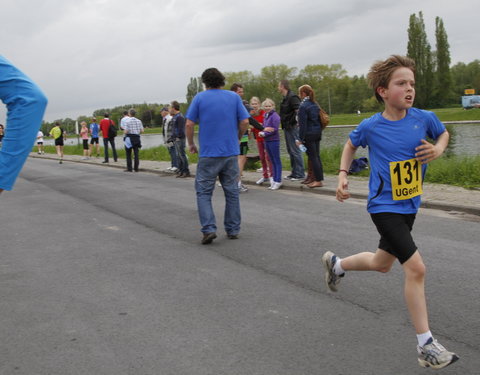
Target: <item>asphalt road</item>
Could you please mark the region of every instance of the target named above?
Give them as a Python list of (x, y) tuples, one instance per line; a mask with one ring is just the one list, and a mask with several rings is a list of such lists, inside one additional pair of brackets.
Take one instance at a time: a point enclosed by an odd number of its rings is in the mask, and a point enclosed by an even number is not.
[[(210, 246), (201, 245), (192, 179), (178, 179), (146, 173), (125, 173), (118, 169), (48, 160), (29, 159), (14, 190), (0, 195), (0, 239), (0, 374), (72, 374), (251, 375), (260, 374), (277, 375), (424, 374), (431, 371), (417, 366), (415, 334), (410, 324), (403, 299), (401, 267), (397, 264), (389, 274), (349, 273), (342, 282), (338, 294), (328, 293), (324, 285), (320, 259), (324, 251), (333, 250), (341, 256), (376, 248), (378, 237), (362, 202), (354, 200), (341, 204), (326, 196), (292, 191), (272, 191), (255, 187), (241, 196), (243, 221), (240, 240), (229, 240), (220, 229), (219, 238)], [(427, 291), (432, 333), (449, 349), (460, 355), (460, 361), (443, 370), (442, 374), (478, 374), (480, 370), (479, 277), (480, 259), (479, 254), (480, 222), (478, 217), (423, 210), (417, 217), (414, 236), (427, 265)], [(223, 220), (223, 193), (217, 187), (214, 197), (219, 229)]]

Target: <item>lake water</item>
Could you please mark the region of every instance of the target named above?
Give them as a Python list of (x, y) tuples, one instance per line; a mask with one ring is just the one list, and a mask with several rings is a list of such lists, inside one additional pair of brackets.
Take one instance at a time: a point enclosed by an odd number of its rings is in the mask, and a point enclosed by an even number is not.
[[(454, 124), (448, 126), (453, 129), (451, 141), (449, 145), (449, 151), (456, 155), (476, 155), (480, 154), (480, 124)], [(336, 145), (343, 145), (348, 138), (348, 134), (352, 131), (353, 127), (347, 127), (343, 126), (333, 127), (327, 127), (322, 136), (321, 147), (328, 147)], [(159, 134), (150, 134), (148, 135), (142, 135), (142, 142), (143, 148), (149, 148), (156, 147), (163, 144), (163, 136)], [(256, 144), (254, 140), (250, 140), (250, 153), (256, 153)], [(68, 139), (65, 144), (68, 145), (73, 145), (77, 144), (77, 139)], [(122, 139), (119, 135), (116, 140), (117, 147), (122, 147), (123, 143)], [(366, 150), (358, 149), (358, 156), (366, 156)], [(281, 143), (281, 153), (286, 154), (285, 144), (283, 140)], [(49, 138), (45, 138), (45, 144), (49, 145), (53, 145), (53, 140)], [(103, 146), (102, 140), (100, 140), (101, 145)]]

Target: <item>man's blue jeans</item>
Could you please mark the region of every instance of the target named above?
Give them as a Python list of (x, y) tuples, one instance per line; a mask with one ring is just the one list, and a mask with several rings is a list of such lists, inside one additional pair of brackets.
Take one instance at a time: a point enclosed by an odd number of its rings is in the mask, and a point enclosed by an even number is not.
[(171, 167), (175, 167), (178, 168), (177, 152), (175, 146), (171, 146), (167, 148), (170, 154), (171, 160)]
[(287, 151), (290, 157), (291, 169), (291, 176), (295, 178), (304, 178), (305, 176), (303, 156), (295, 141), (299, 139), (299, 130), (297, 125), (295, 128), (289, 129), (284, 129), (285, 138)]
[(215, 216), (212, 205), (212, 194), (215, 187), (216, 178), (218, 176), (224, 192), (225, 200), (224, 226), (227, 234), (238, 234), (240, 231), (241, 215), (240, 211), (239, 190), (238, 186), (239, 170), (237, 156), (225, 157), (200, 157), (197, 166), (195, 184), (199, 217), (201, 225), (201, 232), (206, 233), (216, 232), (217, 228), (216, 223)]

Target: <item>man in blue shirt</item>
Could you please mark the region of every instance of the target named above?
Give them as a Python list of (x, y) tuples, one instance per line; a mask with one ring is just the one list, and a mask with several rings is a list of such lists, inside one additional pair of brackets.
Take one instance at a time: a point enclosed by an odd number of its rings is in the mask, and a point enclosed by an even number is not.
[(31, 150), (41, 124), (47, 103), (47, 99), (37, 85), (8, 61), (4, 57), (0, 56), (0, 98), (7, 107), (7, 121), (5, 134), (0, 152), (0, 192), (4, 190), (11, 190), (17, 177)]
[(241, 218), (238, 186), (239, 172), (237, 157), (239, 153), (239, 141), (247, 129), (249, 115), (238, 95), (231, 91), (222, 90), (225, 84), (225, 76), (215, 68), (209, 68), (203, 72), (202, 77), (206, 90), (195, 96), (186, 114), (186, 135), (191, 153), (199, 153), (198, 149), (194, 142), (194, 129), (195, 123), (199, 123), (199, 140), (200, 150), (195, 182), (198, 211), (203, 235), (202, 244), (210, 244), (216, 237), (216, 223), (211, 200), (217, 176), (224, 191), (226, 202), (225, 206), (224, 225), (228, 238), (236, 240), (240, 231)]

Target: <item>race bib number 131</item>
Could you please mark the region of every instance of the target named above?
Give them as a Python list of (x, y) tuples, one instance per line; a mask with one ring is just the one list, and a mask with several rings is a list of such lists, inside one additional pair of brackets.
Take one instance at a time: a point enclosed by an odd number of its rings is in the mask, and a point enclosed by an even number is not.
[(415, 159), (411, 159), (403, 161), (390, 162), (390, 173), (392, 188), (392, 196), (393, 200), (402, 200), (409, 199), (422, 194), (422, 169), (420, 163)]

